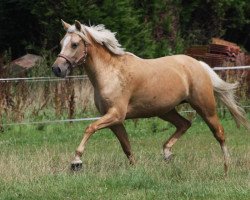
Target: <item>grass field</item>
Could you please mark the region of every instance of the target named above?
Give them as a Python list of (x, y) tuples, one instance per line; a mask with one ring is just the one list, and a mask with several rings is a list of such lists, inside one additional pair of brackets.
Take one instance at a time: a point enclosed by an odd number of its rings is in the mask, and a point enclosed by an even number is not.
[(140, 120), (136, 128), (132, 121), (125, 122), (137, 162), (136, 166), (130, 166), (117, 140), (109, 130), (102, 130), (94, 135), (89, 141), (84, 156), (84, 170), (73, 174), (69, 169), (69, 164), (74, 155), (74, 151), (80, 141), (84, 129), (88, 123), (61, 124), (41, 126), (19, 126), (7, 128), (0, 135), (0, 199), (101, 199), (195, 199), (199, 200), (210, 199), (229, 199), (250, 200), (250, 133), (244, 129), (236, 129), (232, 120), (225, 118), (222, 122), (226, 131), (227, 141), (231, 156), (231, 162), (229, 175), (225, 180), (223, 172), (223, 162), (222, 155), (219, 145), (213, 137), (206, 125), (197, 118), (189, 130), (177, 143), (174, 147), (175, 158), (169, 163), (163, 162), (162, 145), (174, 130), (172, 126), (155, 118)]

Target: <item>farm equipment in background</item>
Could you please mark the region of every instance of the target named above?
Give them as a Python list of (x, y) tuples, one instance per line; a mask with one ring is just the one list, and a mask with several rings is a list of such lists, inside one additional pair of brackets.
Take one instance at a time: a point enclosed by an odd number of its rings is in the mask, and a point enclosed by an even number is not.
[[(250, 65), (250, 55), (246, 54), (237, 44), (230, 42), (217, 38), (212, 38), (211, 44), (205, 45), (194, 45), (187, 49), (185, 53), (190, 56), (199, 60), (206, 62), (209, 66), (214, 67), (219, 67), (243, 66)], [(247, 87), (244, 90), (245, 95), (250, 98), (250, 71), (242, 69), (243, 70), (228, 70), (220, 71), (219, 74), (224, 80), (229, 81), (238, 80), (240, 84), (241, 89)], [(241, 96), (244, 94), (240, 95)]]

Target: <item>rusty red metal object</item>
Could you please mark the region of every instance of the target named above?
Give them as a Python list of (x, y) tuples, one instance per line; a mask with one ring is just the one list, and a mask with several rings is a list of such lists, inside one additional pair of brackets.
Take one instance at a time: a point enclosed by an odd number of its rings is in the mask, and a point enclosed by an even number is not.
[[(192, 46), (186, 50), (186, 54), (199, 60), (206, 62), (209, 66), (214, 67), (225, 66), (223, 67), (230, 66), (239, 66), (250, 65), (250, 54), (248, 55), (247, 55), (241, 51), (240, 47), (233, 43), (217, 38), (212, 38), (212, 43), (207, 45), (193, 46)], [(224, 79), (226, 79), (227, 75), (239, 77), (241, 81), (245, 82), (247, 86), (246, 93), (247, 96), (250, 97), (250, 71), (248, 70), (224, 70), (219, 72), (220, 76)]]
[(223, 66), (244, 65), (245, 65), (248, 58), (246, 58), (244, 53), (242, 53), (241, 48), (234, 43), (233, 43), (217, 38), (212, 38), (212, 43), (208, 45), (193, 46), (189, 48), (186, 50), (186, 54), (199, 60), (202, 60), (208, 64), (212, 67), (220, 66), (225, 65)]

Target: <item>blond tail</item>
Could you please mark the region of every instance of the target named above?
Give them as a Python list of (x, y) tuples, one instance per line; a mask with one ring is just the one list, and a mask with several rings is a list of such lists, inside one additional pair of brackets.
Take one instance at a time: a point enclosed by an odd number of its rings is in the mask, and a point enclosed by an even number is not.
[(222, 102), (226, 105), (234, 119), (239, 128), (241, 124), (242, 125), (248, 129), (250, 129), (250, 125), (246, 117), (246, 113), (245, 113), (244, 109), (239, 106), (237, 101), (236, 101), (234, 93), (238, 86), (238, 83), (231, 84), (224, 81), (205, 63), (201, 61), (200, 62), (203, 67), (208, 73), (210, 75), (215, 93), (215, 95), (219, 97)]

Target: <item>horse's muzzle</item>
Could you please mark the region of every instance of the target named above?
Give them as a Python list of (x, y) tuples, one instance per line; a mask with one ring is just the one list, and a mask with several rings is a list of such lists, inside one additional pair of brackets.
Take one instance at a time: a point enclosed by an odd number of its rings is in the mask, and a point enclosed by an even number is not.
[(52, 70), (56, 76), (63, 78), (64, 78), (69, 75), (70, 71), (70, 67), (68, 63), (66, 62), (64, 63), (59, 63), (61, 64), (54, 63), (52, 67)]
[(52, 70), (56, 76), (61, 77), (62, 75), (61, 69), (57, 66), (54, 66), (53, 64), (52, 69)]

